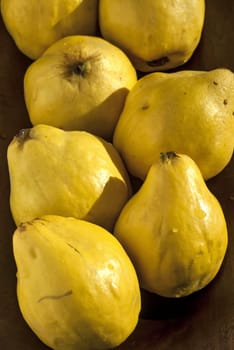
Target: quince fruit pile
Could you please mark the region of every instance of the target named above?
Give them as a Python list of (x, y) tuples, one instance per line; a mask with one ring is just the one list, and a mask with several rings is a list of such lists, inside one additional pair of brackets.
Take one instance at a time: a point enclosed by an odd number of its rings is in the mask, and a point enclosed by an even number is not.
[[(220, 270), (228, 247), (228, 232), (224, 213), (219, 201), (209, 189), (206, 181), (222, 172), (231, 159), (234, 147), (234, 73), (227, 69), (218, 67), (210, 71), (196, 71), (182, 70), (182, 65), (190, 59), (201, 38), (205, 15), (205, 0), (183, 1), (69, 0), (32, 2), (28, 0), (1, 0), (1, 14), (7, 29), (20, 51), (31, 59), (24, 77), (24, 96), (31, 128), (19, 130), (9, 145), (7, 154), (10, 182), (10, 207), (16, 227), (13, 237), (13, 250), (17, 268), (17, 296), (20, 309), (25, 320), (42, 342), (56, 350), (92, 350), (113, 348), (125, 341), (137, 325), (141, 309), (141, 288), (164, 297), (177, 298), (189, 295), (207, 286)], [(181, 67), (172, 73), (168, 69)]]

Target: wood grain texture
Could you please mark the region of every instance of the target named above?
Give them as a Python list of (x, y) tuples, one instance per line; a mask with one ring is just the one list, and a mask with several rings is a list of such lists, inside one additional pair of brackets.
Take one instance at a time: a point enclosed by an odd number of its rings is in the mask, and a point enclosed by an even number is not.
[[(119, 350), (204, 350), (234, 350), (234, 157), (226, 168), (217, 176), (206, 183), (220, 201), (228, 224), (229, 242), (227, 253), (223, 265), (216, 278), (204, 289), (188, 297), (181, 299), (167, 299), (142, 291), (142, 310), (140, 320), (135, 330), (130, 336), (125, 343), (118, 347)], [(12, 235), (15, 227), (11, 217), (9, 205), (9, 180), (6, 155), (8, 144), (16, 133), (22, 128), (29, 127), (30, 123), (24, 103), (23, 88), (23, 79), (24, 73), (31, 61), (19, 52), (4, 26), (0, 17), (0, 201), (0, 332), (0, 349), (7, 350), (44, 350), (49, 349), (40, 342), (26, 324), (21, 315), (17, 304), (16, 293), (16, 269), (12, 253)], [(202, 37), (199, 45), (190, 61), (180, 69), (208, 70), (220, 67), (225, 67), (234, 71), (234, 0), (206, 0), (206, 18)]]

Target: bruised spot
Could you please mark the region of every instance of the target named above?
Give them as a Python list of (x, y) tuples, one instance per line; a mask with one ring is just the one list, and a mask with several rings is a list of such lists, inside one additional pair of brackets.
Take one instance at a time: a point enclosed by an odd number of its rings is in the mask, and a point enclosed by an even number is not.
[(218, 82), (214, 81), (213, 80), (213, 84), (217, 86), (218, 84)]
[(163, 56), (165, 57), (162, 57), (158, 59), (150, 61), (147, 62), (147, 65), (152, 67), (163, 66), (165, 65), (170, 61), (168, 57), (167, 56)]
[(17, 229), (19, 232), (23, 232), (27, 230), (27, 228), (29, 225), (33, 225), (35, 220), (41, 220), (37, 218), (33, 219), (33, 220), (21, 223), (18, 225)]
[(23, 232), (27, 230), (27, 225), (25, 223), (21, 223), (18, 227), (18, 230), (19, 232)]
[(226, 105), (228, 104), (228, 100), (226, 99), (224, 99), (223, 104)]
[(146, 103), (140, 108), (143, 110), (145, 110), (149, 108), (149, 104), (147, 103)]

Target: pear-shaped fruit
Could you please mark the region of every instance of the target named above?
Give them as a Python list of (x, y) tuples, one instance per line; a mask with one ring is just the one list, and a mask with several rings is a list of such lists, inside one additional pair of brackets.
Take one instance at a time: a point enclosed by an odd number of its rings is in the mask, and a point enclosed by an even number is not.
[(188, 295), (204, 287), (213, 280), (220, 268), (226, 253), (228, 239), (226, 221), (220, 204), (217, 199), (209, 190), (195, 162), (186, 155), (167, 152), (161, 154), (161, 158), (152, 165), (145, 180), (140, 188), (124, 207), (115, 225), (114, 234), (124, 247), (131, 259), (137, 271), (141, 287), (147, 290), (166, 297), (180, 297)]
[(205, 179), (211, 178), (221, 172), (230, 160), (233, 153), (234, 141), (234, 75), (232, 71), (220, 68), (209, 71), (181, 71), (174, 73), (151, 73), (140, 79), (130, 92), (126, 100), (125, 106), (115, 130), (113, 142), (124, 160), (130, 173), (144, 179), (150, 167), (160, 152), (172, 149), (176, 152), (189, 155), (198, 165)]
[(137, 80), (136, 71), (129, 59), (121, 50), (102, 38), (91, 36), (74, 35), (61, 39), (49, 47), (42, 56), (32, 63), (28, 68), (25, 74), (24, 81), (24, 92), (26, 105), (32, 125), (41, 124), (46, 124), (50, 125), (68, 130), (84, 130), (105, 138), (110, 140), (113, 136), (113, 132), (121, 112), (127, 95), (129, 91), (135, 84)]
[(100, 0), (99, 5), (99, 20), (102, 37), (118, 46), (126, 52), (131, 59), (135, 67), (140, 71), (146, 72), (167, 70), (181, 65), (190, 59), (200, 40), (204, 23), (205, 13), (205, 0), (199, 0), (186, 1), (182, 0), (171, 1), (159, 0), (146, 0), (142, 1), (130, 0)]
[(126, 339), (134, 329), (137, 323), (141, 304), (139, 284), (135, 270), (127, 254), (114, 236), (102, 228), (94, 224), (73, 218), (67, 218), (56, 216), (45, 216), (26, 223), (21, 224), (14, 233), (13, 238), (14, 255), (17, 267), (17, 293), (19, 305), (23, 316), (30, 327), (43, 342), (55, 350), (76, 350), (109, 349), (118, 345)]
[(97, 34), (98, 20), (98, 0), (44, 0), (37, 1), (23, 0), (1, 0), (1, 11), (2, 17), (8, 31), (12, 37), (20, 51), (32, 59), (36, 59), (52, 44), (56, 41), (68, 35), (80, 34), (81, 35), (93, 35)]
[(23, 129), (14, 138), (8, 147), (8, 162), (11, 188), (10, 199), (11, 211), (16, 224), (31, 220), (42, 215), (51, 214), (74, 217), (87, 220), (105, 227), (111, 229), (122, 207), (128, 199), (131, 193), (131, 188), (127, 172), (119, 155), (112, 144), (87, 132), (79, 131), (65, 131), (48, 125), (38, 125), (30, 129)]

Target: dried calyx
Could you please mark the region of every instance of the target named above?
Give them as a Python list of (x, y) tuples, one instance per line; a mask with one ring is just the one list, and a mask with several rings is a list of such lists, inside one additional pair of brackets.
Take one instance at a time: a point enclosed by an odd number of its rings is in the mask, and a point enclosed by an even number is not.
[(160, 154), (160, 158), (163, 163), (167, 162), (175, 158), (176, 158), (180, 157), (173, 151), (170, 151), (166, 152), (161, 152)]
[(15, 137), (17, 141), (18, 142), (22, 143), (29, 139), (30, 139), (30, 133), (31, 129), (29, 128), (24, 128), (26, 129), (21, 129)]

